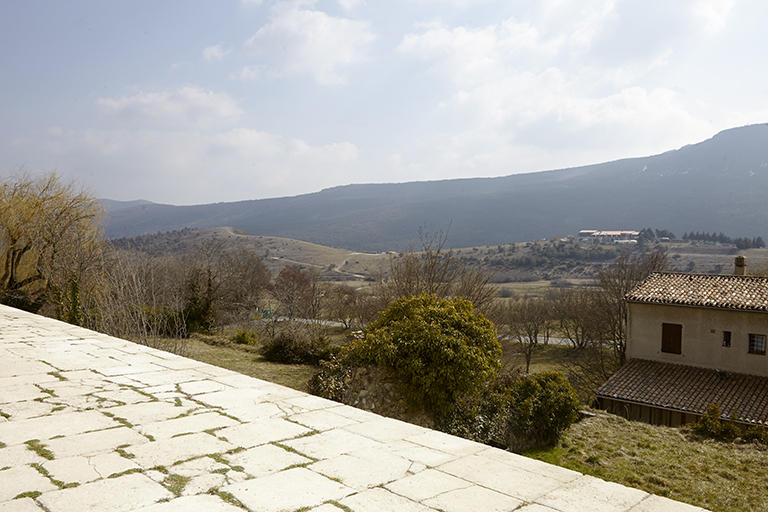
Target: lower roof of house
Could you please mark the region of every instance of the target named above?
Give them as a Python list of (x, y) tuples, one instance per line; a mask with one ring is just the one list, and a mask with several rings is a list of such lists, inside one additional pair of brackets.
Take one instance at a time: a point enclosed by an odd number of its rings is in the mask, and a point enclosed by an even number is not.
[(719, 405), (724, 415), (739, 422), (754, 424), (768, 424), (768, 377), (726, 372), (718, 370), (640, 359), (631, 359), (605, 383), (596, 392), (596, 396), (700, 415), (705, 413), (710, 404)]

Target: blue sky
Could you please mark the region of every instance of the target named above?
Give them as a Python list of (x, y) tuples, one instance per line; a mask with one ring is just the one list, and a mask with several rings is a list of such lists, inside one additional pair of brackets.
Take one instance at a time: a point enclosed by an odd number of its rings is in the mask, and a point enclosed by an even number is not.
[(100, 197), (122, 200), (142, 199), (171, 204), (195, 204), (297, 195), (339, 185), (509, 175), (654, 154), (703, 140), (724, 129), (768, 121), (768, 4), (762, 0), (500, 0), (161, 0), (104, 1), (100, 0), (3, 0), (0, 4), (0, 107), (0, 175), (23, 168), (34, 171), (53, 170), (80, 179)]

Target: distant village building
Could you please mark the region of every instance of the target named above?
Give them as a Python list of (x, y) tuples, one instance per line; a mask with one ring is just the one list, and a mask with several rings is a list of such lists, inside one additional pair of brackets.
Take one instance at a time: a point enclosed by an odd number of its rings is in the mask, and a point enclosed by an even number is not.
[(579, 241), (593, 241), (603, 243), (636, 243), (640, 233), (637, 231), (610, 231), (588, 230), (581, 230), (578, 235)]
[(768, 335), (768, 278), (745, 275), (745, 260), (740, 255), (736, 261), (736, 274), (720, 275), (662, 272), (653, 274), (627, 296), (627, 363), (597, 390), (596, 396), (601, 408), (630, 419), (673, 426), (689, 423), (699, 418), (711, 404), (718, 404), (726, 416), (741, 424), (768, 424), (768, 360), (766, 354), (766, 342)]

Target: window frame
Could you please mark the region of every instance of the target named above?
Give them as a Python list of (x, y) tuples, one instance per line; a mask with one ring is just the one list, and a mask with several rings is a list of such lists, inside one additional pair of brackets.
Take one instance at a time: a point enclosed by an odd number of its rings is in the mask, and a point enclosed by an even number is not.
[(732, 333), (731, 331), (723, 331), (722, 343), (722, 347), (729, 348), (731, 347)]
[(758, 355), (766, 355), (766, 338), (767, 338), (765, 334), (749, 333), (748, 338), (748, 353)]

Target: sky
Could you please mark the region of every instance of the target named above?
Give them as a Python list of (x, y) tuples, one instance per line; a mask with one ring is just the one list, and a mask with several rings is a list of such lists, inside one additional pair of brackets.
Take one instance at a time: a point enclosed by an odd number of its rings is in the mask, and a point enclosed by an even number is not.
[(77, 179), (99, 197), (182, 205), (292, 196), (350, 183), (385, 183), (497, 176), (578, 166), (659, 153), (705, 140), (723, 129), (768, 121), (768, 2), (759, 0), (96, 0), (2, 0), (0, 8), (0, 177), (22, 170), (34, 172), (56, 171), (67, 179)]

